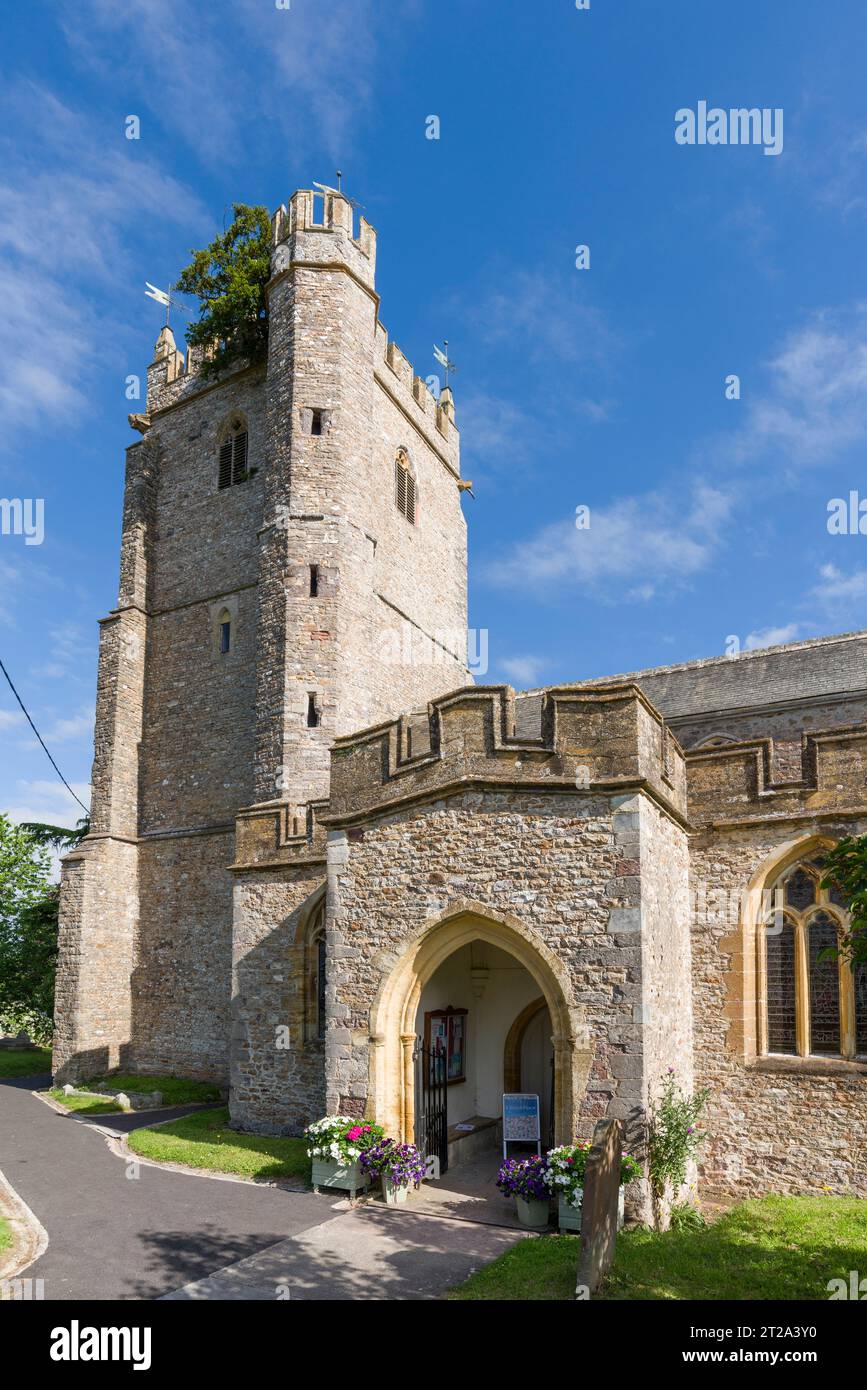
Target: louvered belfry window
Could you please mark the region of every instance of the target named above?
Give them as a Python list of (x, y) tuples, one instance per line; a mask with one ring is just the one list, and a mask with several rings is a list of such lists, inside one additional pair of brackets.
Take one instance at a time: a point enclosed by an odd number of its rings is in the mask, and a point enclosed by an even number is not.
[(395, 498), (397, 509), (408, 521), (414, 524), (416, 519), (416, 484), (409, 467), (409, 462), (405, 452), (400, 450), (395, 460)]
[(220, 446), (219, 454), (218, 487), (223, 489), (245, 481), (247, 477), (248, 434), (241, 421), (234, 423), (232, 429)]

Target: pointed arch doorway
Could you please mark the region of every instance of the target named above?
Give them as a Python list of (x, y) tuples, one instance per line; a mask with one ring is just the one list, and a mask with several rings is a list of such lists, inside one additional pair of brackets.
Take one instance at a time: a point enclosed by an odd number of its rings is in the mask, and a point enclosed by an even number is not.
[[(589, 1074), (590, 1056), (582, 1019), (572, 1001), (568, 973), (560, 960), (531, 931), (513, 919), (496, 918), (473, 906), (430, 922), (385, 972), (371, 1016), (370, 1092), (376, 1120), (404, 1141), (415, 1142), (417, 1124), (416, 1049), (426, 1025), (444, 1029), (440, 1019), (459, 1016), (465, 1019), (458, 1037), (464, 1055), (452, 1051), (448, 1095), (449, 1125), (459, 1124), (461, 1114), (499, 1116), (505, 1077), (505, 1046), (517, 1016), (533, 1002), (533, 1016), (540, 1015), (539, 998), (548, 1014), (553, 1080), (549, 1129), (558, 1144), (572, 1138), (578, 1099)], [(445, 997), (465, 986), (468, 997)]]

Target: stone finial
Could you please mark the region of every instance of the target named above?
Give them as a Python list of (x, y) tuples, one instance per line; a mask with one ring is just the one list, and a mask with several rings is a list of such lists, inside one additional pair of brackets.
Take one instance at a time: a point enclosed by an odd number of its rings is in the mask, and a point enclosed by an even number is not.
[(166, 324), (161, 330), (156, 343), (155, 350), (154, 361), (160, 361), (164, 359), (169, 358), (178, 353), (176, 342), (171, 328)]
[(453, 395), (450, 387), (444, 387), (441, 391), (439, 397), (439, 404), (440, 408), (446, 415), (453, 424), (455, 420), (455, 407)]

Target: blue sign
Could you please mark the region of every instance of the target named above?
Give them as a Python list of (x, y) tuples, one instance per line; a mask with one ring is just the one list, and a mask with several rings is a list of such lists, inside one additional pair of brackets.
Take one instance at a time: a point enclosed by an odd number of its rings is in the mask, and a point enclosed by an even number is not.
[(539, 1143), (540, 1138), (540, 1104), (538, 1095), (527, 1093), (505, 1093), (503, 1097), (503, 1143), (523, 1141)]

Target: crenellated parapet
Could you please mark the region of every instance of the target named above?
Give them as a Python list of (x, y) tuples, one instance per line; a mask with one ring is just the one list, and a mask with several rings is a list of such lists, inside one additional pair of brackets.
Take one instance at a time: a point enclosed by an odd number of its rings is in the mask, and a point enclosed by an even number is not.
[(327, 802), (313, 802), (297, 805), (284, 801), (273, 801), (242, 809), (236, 818), (235, 835), (235, 862), (231, 867), (234, 871), (299, 866), (325, 860), (326, 832), (319, 818), (327, 807)]
[(774, 775), (774, 741), (768, 737), (711, 748), (697, 749), (686, 753), (689, 819), (696, 826), (759, 822), (863, 811), (867, 772), (867, 730), (860, 725), (801, 735), (800, 777), (783, 779)]
[[(374, 336), (374, 374), (376, 382), (457, 477), (460, 472), (460, 444), (452, 392), (447, 386), (436, 397), (393, 340), (379, 319), (379, 298), (375, 289), (377, 232), (363, 216), (357, 217), (348, 199), (340, 193), (301, 189), (277, 209), (272, 218), (271, 279), (268, 288), (269, 298), (283, 278), (301, 272), (332, 271), (349, 274), (370, 298)], [(208, 390), (214, 390), (244, 371), (265, 371), (265, 364), (239, 365), (216, 378), (200, 373), (208, 350), (200, 346), (181, 351), (168, 324), (159, 333), (152, 363), (148, 366), (146, 412), (130, 416), (130, 425), (144, 434), (158, 414)]]
[(605, 792), (645, 789), (681, 820), (687, 807), (683, 752), (661, 718), (636, 685), (552, 688), (543, 692), (539, 737), (518, 736), (517, 706), (521, 703), (510, 686), (468, 687), (429, 703), (425, 717), (412, 714), (336, 740), (332, 748), (330, 802), (322, 820), (328, 825), (340, 825), (408, 801), (436, 797), (456, 788), (477, 786)]
[(319, 264), (331, 261), (348, 261), (355, 273), (372, 287), (375, 277), (376, 253), (376, 231), (366, 218), (359, 216), (357, 234), (354, 229), (355, 216), (352, 205), (345, 196), (335, 191), (324, 192), (302, 189), (295, 192), (287, 205), (281, 205), (272, 217), (272, 274), (277, 275), (284, 269), (294, 254)]
[(418, 375), (397, 344), (390, 340), (385, 326), (378, 321), (376, 327), (374, 374), (377, 382), (422, 434), (430, 446), (446, 460), (455, 473), (459, 475), (459, 433), (455, 421), (455, 408), (451, 389), (444, 388), (437, 399), (429, 389), (425, 380)]

